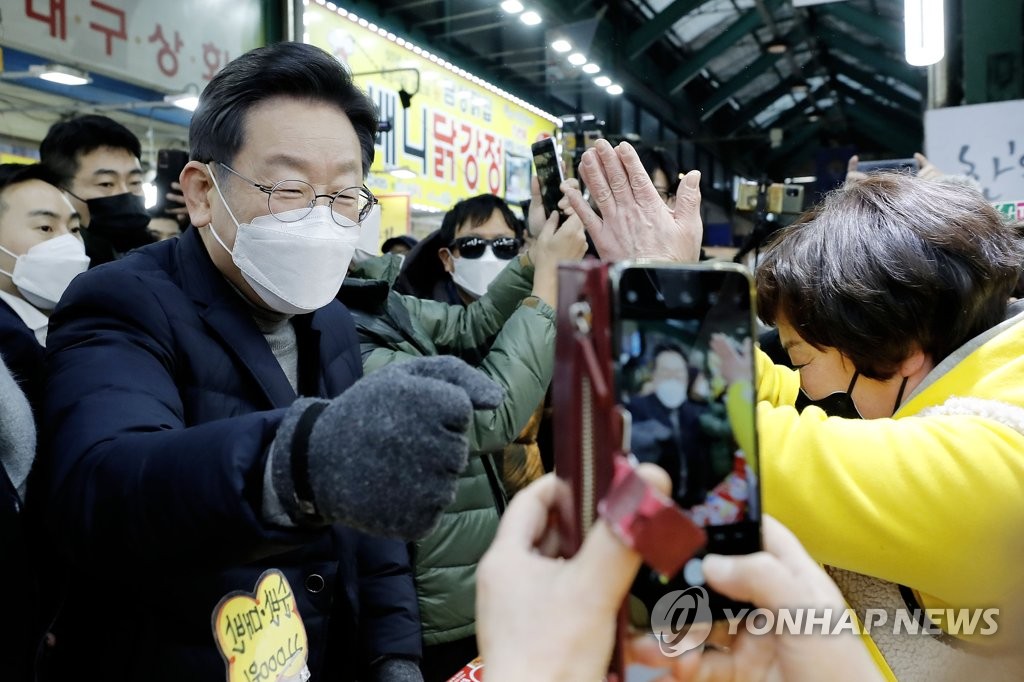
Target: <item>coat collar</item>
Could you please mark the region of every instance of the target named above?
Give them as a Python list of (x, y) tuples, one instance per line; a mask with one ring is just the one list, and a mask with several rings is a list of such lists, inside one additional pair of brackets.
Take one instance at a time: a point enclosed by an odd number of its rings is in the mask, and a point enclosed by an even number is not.
[[(213, 263), (195, 227), (190, 227), (178, 240), (176, 255), (181, 277), (180, 286), (197, 306), (200, 316), (208, 326), (224, 343), (226, 347), (246, 368), (272, 406), (276, 408), (287, 407), (296, 399), (297, 395), (249, 311), (249, 305), (229, 283)], [(300, 371), (304, 353), (307, 357), (311, 348), (316, 352), (319, 348), (319, 330), (310, 320), (294, 319), (300, 350)], [(307, 319), (313, 315), (300, 316)]]

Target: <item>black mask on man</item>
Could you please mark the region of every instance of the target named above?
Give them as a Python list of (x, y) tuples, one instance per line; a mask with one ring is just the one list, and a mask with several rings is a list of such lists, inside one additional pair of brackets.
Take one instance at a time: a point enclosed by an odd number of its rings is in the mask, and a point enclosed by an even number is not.
[(85, 201), (90, 213), (90, 223), (86, 227), (89, 233), (107, 240), (117, 252), (122, 253), (156, 241), (147, 229), (151, 218), (145, 208), (143, 197), (130, 193), (125, 193), (117, 195), (90, 199)]
[[(795, 403), (796, 409), (801, 412), (807, 407), (813, 405), (825, 412), (829, 416), (850, 419), (863, 419), (852, 397), (852, 391), (859, 376), (859, 371), (855, 371), (848, 388), (843, 392), (835, 392), (817, 400), (812, 400), (801, 387)], [(893, 408), (892, 415), (899, 408), (909, 377), (904, 377)]]

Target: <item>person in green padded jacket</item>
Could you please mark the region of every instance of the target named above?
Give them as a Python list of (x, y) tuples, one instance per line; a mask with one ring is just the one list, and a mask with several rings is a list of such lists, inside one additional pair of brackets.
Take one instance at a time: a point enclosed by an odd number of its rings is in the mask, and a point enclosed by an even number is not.
[[(475, 572), (477, 563), (492, 541), (505, 500), (500, 471), (490, 455), (514, 441), (543, 400), (553, 371), (557, 263), (581, 259), (587, 246), (581, 222), (572, 217), (556, 231), (556, 219), (545, 223), (543, 214), (533, 216), (540, 236), (527, 252), (520, 253), (522, 228), (500, 198), (489, 196), (467, 200), (495, 208), (484, 222), (499, 237), (510, 258), (501, 261), (499, 272), (482, 296), (464, 306), (400, 295), (392, 290), (401, 260), (390, 256), (365, 261), (355, 267), (338, 295), (353, 314), (360, 337), (365, 373), (393, 363), (421, 356), (452, 354), (465, 358), (506, 389), (506, 399), (498, 409), (477, 413), (469, 432), (471, 452), (476, 453), (460, 478), (454, 503), (446, 510), (437, 529), (412, 548), (424, 643), (423, 673), (426, 680), (445, 680), (476, 656), (475, 625)], [(464, 224), (473, 229), (475, 220), (466, 219)]]

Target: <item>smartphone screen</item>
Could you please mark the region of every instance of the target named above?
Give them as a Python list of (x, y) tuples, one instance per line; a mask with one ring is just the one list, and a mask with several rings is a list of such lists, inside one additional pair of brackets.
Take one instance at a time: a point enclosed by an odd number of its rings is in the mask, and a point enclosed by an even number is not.
[(632, 590), (631, 619), (635, 627), (651, 627), (650, 619), (663, 597), (693, 588), (703, 588), (711, 618), (721, 619), (723, 609), (744, 607), (710, 590), (704, 583), (701, 564), (704, 553), (743, 554), (760, 550), (760, 506), (753, 392), (754, 362), (751, 345), (754, 326), (751, 277), (742, 267), (723, 264), (710, 266), (623, 267), (613, 279), (615, 379), (617, 400), (631, 415), (630, 444), (635, 458), (662, 466), (672, 481), (672, 498), (697, 525), (704, 527), (708, 540), (707, 547), (667, 581), (646, 567), (640, 570)]
[(917, 160), (913, 158), (905, 158), (903, 159), (896, 159), (869, 161), (862, 161), (858, 163), (857, 170), (866, 173), (884, 171), (888, 171), (917, 172), (919, 168)]
[(539, 181), (542, 200), (546, 217), (558, 209), (558, 203), (562, 196), (560, 186), (564, 179), (554, 139), (547, 138), (532, 144), (532, 152)]

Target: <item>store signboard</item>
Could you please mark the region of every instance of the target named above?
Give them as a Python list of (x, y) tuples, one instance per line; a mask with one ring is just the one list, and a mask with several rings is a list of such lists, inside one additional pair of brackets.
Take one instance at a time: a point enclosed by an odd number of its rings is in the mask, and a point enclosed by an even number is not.
[(0, 44), (25, 51), (57, 62), (139, 85), (169, 92), (200, 91), (219, 69), (232, 59), (262, 43), (261, 0), (54, 0), (24, 0), (4, 7), (1, 22)]
[[(391, 122), (391, 129), (379, 135), (375, 159), (367, 184), (377, 194), (409, 194), (414, 208), (446, 210), (460, 199), (489, 192), (515, 201), (528, 198), (530, 146), (539, 136), (556, 131), (559, 119), (539, 111), (532, 111), (485, 86), (438, 63), (427, 54), (417, 54), (408, 43), (400, 44), (364, 20), (360, 22), (311, 1), (305, 8), (304, 19), (307, 41), (328, 51), (347, 64), (361, 86), (379, 106), (382, 119)], [(403, 108), (399, 91), (413, 94), (409, 108)], [(396, 178), (390, 173), (394, 170), (412, 171), (416, 177)], [(399, 69), (390, 73), (374, 73)]]

